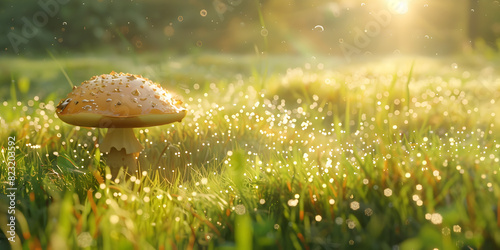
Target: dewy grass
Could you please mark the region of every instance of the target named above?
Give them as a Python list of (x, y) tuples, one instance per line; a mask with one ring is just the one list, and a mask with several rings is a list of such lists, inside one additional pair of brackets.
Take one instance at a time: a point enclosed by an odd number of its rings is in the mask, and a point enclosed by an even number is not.
[[(216, 82), (199, 82), (184, 87), (183, 97), (190, 114), (181, 123), (155, 128), (136, 129), (137, 138), (146, 146), (139, 159), (141, 168), (137, 176), (124, 181), (112, 180), (98, 146), (104, 130), (67, 126), (54, 116), (54, 100), (44, 100), (37, 96), (26, 100), (0, 102), (1, 139), (16, 136), (16, 193), (17, 241), (11, 245), (32, 248), (148, 249), (261, 248), (391, 249), (415, 249), (494, 248), (500, 245), (499, 216), (499, 148), (497, 106), (499, 76), (487, 71), (481, 72), (434, 74), (420, 70), (417, 62), (409, 75), (407, 66), (395, 72), (368, 65), (343, 71), (316, 70), (317, 65), (294, 68), (268, 75), (266, 86), (242, 75)], [(0, 210), (7, 211), (8, 199), (3, 195)], [(1, 159), (6, 163), (7, 147), (3, 144)], [(6, 178), (6, 164), (1, 164), (2, 181)], [(4, 194), (8, 187), (5, 183), (0, 188)], [(6, 235), (5, 222), (0, 227)]]

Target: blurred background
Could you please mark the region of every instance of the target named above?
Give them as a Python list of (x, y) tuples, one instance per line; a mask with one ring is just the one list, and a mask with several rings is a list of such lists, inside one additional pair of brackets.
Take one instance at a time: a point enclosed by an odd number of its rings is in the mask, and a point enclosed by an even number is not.
[(0, 20), (2, 37), (0, 45), (2, 55), (45, 56), (47, 48), (59, 54), (91, 54), (162, 52), (183, 54), (204, 52), (245, 54), (259, 52), (274, 54), (295, 54), (341, 56), (354, 56), (366, 54), (416, 53), (430, 55), (443, 55), (463, 52), (478, 46), (482, 49), (498, 49), (500, 33), (500, 2), (492, 0), (442, 0), (438, 1), (422, 0), (376, 0), (372, 1), (350, 0), (249, 0), (184, 0), (166, 1), (162, 0), (126, 1), (98, 0), (83, 1), (53, 0), (30, 1), (4, 0), (0, 3)]
[(107, 73), (112, 70), (142, 74), (180, 92), (195, 83), (215, 82), (221, 79), (233, 79), (238, 73), (244, 76), (281, 74), (289, 68), (300, 67), (310, 62), (318, 64), (321, 59), (322, 69), (330, 69), (368, 58), (404, 56), (412, 57), (421, 56), (436, 58), (462, 57), (461, 61), (445, 62), (449, 66), (472, 61), (470, 55), (478, 55), (489, 60), (497, 60), (500, 43), (500, 2), (492, 0), (374, 0), (370, 1), (350, 0), (183, 0), (168, 1), (160, 0), (129, 1), (95, 0), (85, 1), (53, 0), (25, 1), (1, 0), (0, 8), (0, 98), (30, 98), (34, 95), (56, 99), (62, 98), (70, 86), (69, 82), (79, 83), (97, 74)]

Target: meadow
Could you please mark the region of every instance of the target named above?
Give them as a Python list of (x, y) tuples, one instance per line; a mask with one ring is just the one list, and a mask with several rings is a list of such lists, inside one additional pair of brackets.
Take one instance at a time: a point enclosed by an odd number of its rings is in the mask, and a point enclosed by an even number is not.
[[(0, 58), (1, 71), (0, 136), (2, 145), (1, 192), (8, 195), (15, 186), (16, 239), (9, 245), (15, 249), (367, 249), (492, 249), (500, 247), (500, 190), (499, 163), (500, 75), (494, 70), (499, 63), (479, 57), (452, 57), (444, 58), (410, 57), (377, 58), (345, 65), (342, 59), (318, 58), (231, 56), (204, 55), (162, 58), (144, 55), (137, 58), (56, 57), (47, 59)], [(163, 126), (134, 129), (145, 149), (140, 156), (140, 172), (126, 179), (112, 179), (99, 146), (106, 129), (77, 127), (62, 123), (55, 114), (55, 105), (75, 86), (95, 75), (113, 71), (140, 74), (160, 84), (183, 99), (189, 113), (182, 122)], [(1, 249), (8, 249), (8, 216), (1, 216)], [(1, 195), (0, 211), (8, 215), (10, 197)], [(15, 179), (11, 186), (8, 177), (8, 161), (15, 161)]]

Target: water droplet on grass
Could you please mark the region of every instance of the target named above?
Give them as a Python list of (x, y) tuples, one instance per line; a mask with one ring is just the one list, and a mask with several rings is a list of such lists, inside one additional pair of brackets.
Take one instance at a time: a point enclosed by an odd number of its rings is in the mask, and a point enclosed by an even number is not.
[(322, 220), (322, 216), (320, 215), (316, 215), (315, 218), (316, 221), (319, 222)]
[(384, 195), (388, 197), (392, 196), (392, 190), (388, 188), (387, 188), (385, 189), (384, 190)]
[(235, 209), (235, 213), (239, 214), (237, 215), (242, 215), (246, 213), (246, 207), (244, 205), (240, 204), (238, 204), (237, 206), (236, 204), (234, 211)]
[(358, 210), (360, 207), (360, 203), (356, 201), (354, 201), (350, 203), (350, 208), (353, 210)]
[(79, 247), (84, 248), (90, 247), (92, 244), (92, 237), (90, 233), (88, 232), (82, 232), (82, 233), (78, 235), (77, 239), (77, 243)]
[(260, 36), (267, 37), (269, 33), (267, 29), (265, 28), (263, 28), (260, 33), (262, 35)]
[(120, 218), (116, 215), (112, 215), (111, 214), (110, 219), (111, 224), (115, 224), (119, 222)]
[(323, 32), (324, 31), (324, 27), (321, 25), (317, 25), (312, 29), (320, 32)]

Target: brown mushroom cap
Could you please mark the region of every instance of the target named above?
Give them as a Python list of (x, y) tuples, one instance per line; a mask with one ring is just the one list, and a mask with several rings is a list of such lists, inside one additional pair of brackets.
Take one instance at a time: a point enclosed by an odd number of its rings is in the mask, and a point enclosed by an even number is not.
[(67, 98), (60, 101), (57, 107), (56, 112), (59, 118), (63, 121), (70, 124), (79, 126), (108, 128), (112, 127), (119, 128), (125, 128), (155, 126), (166, 124), (182, 120), (186, 114), (186, 110), (181, 107), (182, 102), (174, 97), (159, 85), (146, 78), (138, 75), (110, 72), (112, 73), (93, 77), (89, 80), (83, 82), (79, 87), (74, 87), (72, 92), (68, 94)]

